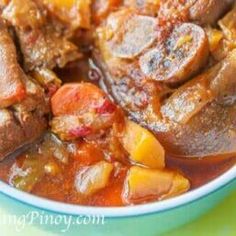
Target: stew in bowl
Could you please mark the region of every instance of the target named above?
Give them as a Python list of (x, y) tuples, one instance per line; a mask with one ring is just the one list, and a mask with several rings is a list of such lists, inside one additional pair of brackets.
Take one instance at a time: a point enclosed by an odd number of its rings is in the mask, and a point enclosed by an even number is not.
[(106, 0), (61, 1), (53, 0), (8, 0), (0, 2), (1, 15), (0, 26), (0, 179), (14, 187), (41, 197), (66, 203), (94, 206), (123, 206), (163, 200), (177, 196), (206, 184), (228, 170), (235, 164), (236, 148), (236, 22), (236, 9), (232, 0), (219, 1), (183, 0), (166, 1)]

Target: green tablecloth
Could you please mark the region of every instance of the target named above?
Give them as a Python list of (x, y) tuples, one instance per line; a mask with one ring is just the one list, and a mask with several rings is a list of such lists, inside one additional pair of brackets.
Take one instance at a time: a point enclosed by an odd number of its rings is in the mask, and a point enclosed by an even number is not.
[[(162, 236), (197, 236), (201, 235), (206, 236), (236, 236), (236, 192), (235, 192), (225, 199), (222, 203), (202, 217), (194, 222), (167, 234)], [(26, 236), (30, 235), (39, 236), (51, 236), (56, 235), (51, 233), (47, 233), (45, 229), (41, 232), (40, 229), (33, 226), (28, 226), (23, 230), (19, 232), (15, 231), (14, 227), (7, 225), (0, 225), (0, 236)], [(0, 215), (4, 214), (7, 215), (7, 211), (0, 206)], [(67, 232), (66, 236), (70, 236)]]
[(187, 225), (163, 236), (200, 236), (198, 235), (207, 236), (236, 236), (236, 191), (228, 197), (219, 205), (214, 209), (209, 212), (205, 215), (194, 222)]

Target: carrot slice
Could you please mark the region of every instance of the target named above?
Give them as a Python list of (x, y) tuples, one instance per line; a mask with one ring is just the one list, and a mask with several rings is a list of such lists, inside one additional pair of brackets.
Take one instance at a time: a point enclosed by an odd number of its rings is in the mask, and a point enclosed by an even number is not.
[[(94, 85), (89, 83), (69, 83), (62, 86), (54, 95), (51, 100), (52, 111), (54, 116), (67, 115), (75, 115), (91, 111), (93, 108), (95, 112), (100, 110), (98, 109), (103, 106), (106, 99), (109, 101), (103, 91)], [(108, 107), (108, 111), (111, 111), (111, 106), (105, 105)]]

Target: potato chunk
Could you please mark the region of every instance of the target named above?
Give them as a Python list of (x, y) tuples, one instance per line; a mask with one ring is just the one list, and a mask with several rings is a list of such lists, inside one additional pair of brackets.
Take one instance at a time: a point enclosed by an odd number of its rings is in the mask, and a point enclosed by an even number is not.
[(122, 138), (122, 142), (124, 147), (126, 150), (130, 155), (130, 157), (131, 161), (147, 166), (151, 168), (160, 168), (160, 169), (165, 167), (165, 152), (163, 148), (153, 134), (139, 125), (131, 121), (127, 120), (126, 123), (124, 134)]
[(165, 170), (155, 170), (147, 169), (135, 166), (133, 166), (129, 171), (126, 178), (123, 191), (123, 201), (127, 203), (137, 203), (142, 202), (153, 199), (157, 199), (160, 200), (176, 196), (187, 191), (190, 187), (190, 183), (187, 179), (177, 172)]
[(83, 167), (78, 173), (75, 180), (75, 186), (77, 191), (83, 195), (91, 195), (107, 186), (111, 174), (113, 169), (113, 165), (104, 161), (102, 161), (92, 166)]

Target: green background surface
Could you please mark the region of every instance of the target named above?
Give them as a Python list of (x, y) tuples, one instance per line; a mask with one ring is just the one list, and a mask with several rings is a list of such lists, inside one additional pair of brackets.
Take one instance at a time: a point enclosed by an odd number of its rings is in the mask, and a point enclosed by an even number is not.
[[(162, 236), (197, 236), (201, 235), (208, 236), (236, 236), (236, 191), (229, 196), (221, 203), (215, 208), (197, 220), (174, 231), (175, 232), (170, 232)], [(29, 226), (20, 232), (16, 232), (14, 228), (8, 225), (0, 225), (0, 236), (26, 236), (30, 235), (39, 236), (52, 236), (56, 234), (51, 233), (47, 233), (45, 230), (41, 231), (37, 228), (33, 226)], [(6, 210), (0, 206), (0, 214), (9, 214)], [(69, 236), (69, 234), (64, 233), (67, 236)], [(147, 235), (143, 236), (148, 236), (148, 232)]]
[(168, 233), (162, 236), (201, 236), (236, 236), (236, 191), (228, 197), (214, 209), (207, 213), (202, 217), (195, 221), (178, 229), (173, 232)]

